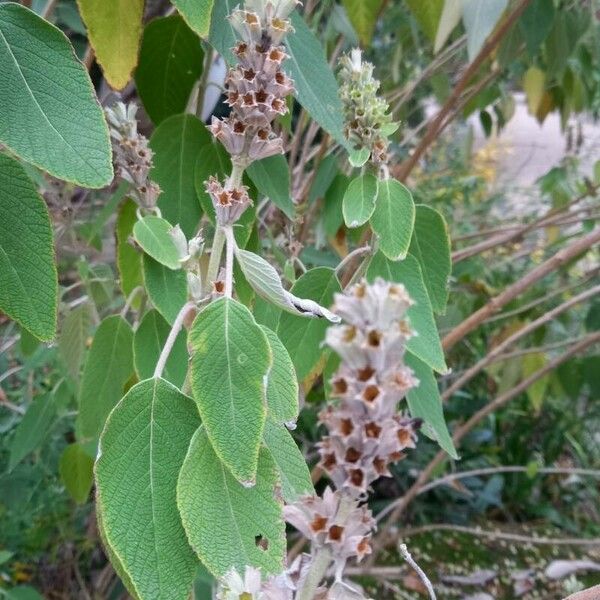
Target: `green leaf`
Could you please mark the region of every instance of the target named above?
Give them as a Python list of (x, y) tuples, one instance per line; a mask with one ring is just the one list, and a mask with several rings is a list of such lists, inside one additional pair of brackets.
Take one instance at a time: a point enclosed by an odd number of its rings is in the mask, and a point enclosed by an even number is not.
[[(142, 254), (130, 243), (129, 238), (133, 236), (133, 227), (137, 220), (137, 204), (129, 198), (124, 201), (119, 210), (115, 227), (116, 247), (116, 262), (119, 275), (119, 283), (124, 296), (128, 297), (136, 287), (143, 285), (142, 262)], [(140, 306), (139, 295), (133, 302), (134, 309)]]
[(362, 45), (367, 48), (371, 42), (379, 14), (384, 4), (384, 0), (373, 0), (369, 1), (361, 0), (343, 0), (343, 5), (354, 28), (357, 33)]
[(207, 38), (210, 29), (211, 16), (213, 8), (214, 0), (173, 0), (173, 3), (191, 28), (202, 38)]
[(433, 310), (440, 315), (445, 312), (448, 298), (448, 281), (452, 267), (449, 235), (446, 223), (442, 215), (435, 210), (425, 205), (416, 205), (416, 214), (415, 225), (410, 247), (410, 252), (419, 262), (423, 274), (423, 278)]
[(93, 470), (94, 460), (86, 451), (82, 445), (74, 443), (66, 447), (61, 455), (59, 462), (59, 474), (70, 496), (79, 504), (84, 504), (87, 500), (92, 487), (93, 479)]
[(261, 326), (270, 346), (273, 359), (273, 363), (269, 372), (266, 390), (267, 408), (270, 417), (277, 423), (288, 423), (295, 422), (299, 413), (299, 387), (292, 361), (285, 347), (275, 332), (265, 326)]
[(362, 167), (369, 159), (371, 155), (371, 151), (367, 148), (361, 148), (359, 149), (353, 149), (348, 152), (348, 159), (351, 165), (356, 168)]
[[(181, 471), (177, 486), (177, 502), (184, 527), (191, 545), (209, 571), (217, 577), (222, 577), (234, 568), (241, 574), (248, 565), (260, 568), (265, 574), (282, 572), (285, 552), (285, 528), (282, 516), (282, 503), (278, 498), (276, 489), (279, 484), (276, 467), (269, 452), (263, 448), (260, 452), (255, 486), (246, 488), (236, 480), (214, 452), (204, 426), (195, 433)], [(266, 548), (259, 547), (257, 541), (262, 541)]]
[(391, 260), (401, 260), (405, 258), (409, 247), (415, 220), (415, 208), (411, 192), (403, 185), (395, 179), (386, 179), (379, 182), (375, 209), (370, 220), (372, 228), (379, 238), (381, 251)]
[(340, 321), (337, 317), (316, 303), (309, 300), (298, 297), (284, 289), (277, 271), (264, 258), (252, 252), (236, 248), (235, 254), (243, 274), (257, 294), (288, 313), (304, 317), (315, 318), (325, 318), (333, 322)]
[(554, 3), (546, 0), (532, 0), (523, 13), (519, 21), (519, 26), (525, 40), (528, 52), (533, 57), (537, 52), (540, 46), (549, 34), (552, 29), (556, 12)]
[(32, 587), (24, 585), (22, 586), (18, 586), (6, 591), (4, 595), (5, 600), (44, 600), (42, 596)]
[(375, 208), (375, 203), (378, 191), (378, 181), (376, 177), (370, 174), (364, 174), (353, 179), (348, 186), (343, 197), (343, 216), (347, 227), (354, 228), (364, 225), (371, 217)]
[(222, 298), (211, 304), (197, 315), (189, 334), (189, 343), (192, 349), (191, 380), (192, 391), (209, 438), (216, 452), (236, 479), (245, 484), (250, 484), (255, 481), (259, 451), (266, 415), (266, 402), (265, 381), (272, 362), (271, 351), (266, 337), (246, 307), (228, 298)]
[[(535, 412), (538, 413), (542, 407), (550, 379), (550, 375), (545, 375), (536, 381), (527, 388), (527, 394)], [(543, 368), (547, 362), (547, 356), (543, 353), (539, 352), (525, 355), (523, 358), (523, 378), (527, 378), (537, 371)]]
[(74, 382), (79, 383), (80, 372), (93, 320), (93, 313), (90, 305), (86, 303), (75, 308), (68, 313), (63, 323), (58, 342), (58, 351), (63, 363)]
[(469, 60), (472, 61), (477, 55), (488, 37), (492, 32), (498, 23), (508, 4), (508, 0), (463, 0), (462, 9), (462, 19), (467, 35), (467, 45)]
[(57, 177), (85, 187), (99, 188), (109, 184), (113, 177), (112, 156), (107, 126), (86, 70), (78, 60), (66, 36), (55, 27), (17, 3), (0, 3), (0, 80), (3, 84), (0, 99), (0, 142), (20, 157)]
[(96, 331), (84, 368), (79, 395), (79, 426), (82, 436), (89, 438), (98, 438), (108, 415), (121, 397), (126, 383), (133, 373), (133, 353), (132, 349), (133, 333), (129, 324), (117, 314), (104, 319)]
[[(300, 381), (304, 380), (319, 361), (323, 351), (321, 347), (329, 322), (324, 319), (312, 319), (308, 320), (285, 312), (281, 317), (278, 328), (278, 336), (288, 351), (295, 367), (297, 376)], [(291, 290), (293, 294), (311, 299), (321, 305), (327, 307), (332, 306), (334, 294), (342, 290), (333, 269), (322, 267), (318, 267), (303, 274), (296, 282)]]
[(176, 488), (177, 478), (193, 435), (200, 423), (193, 401), (179, 392), (173, 385), (161, 379), (151, 379), (137, 383), (123, 398), (111, 413), (101, 438), (99, 455), (95, 470), (97, 490), (97, 507), (108, 544), (119, 560), (140, 598), (144, 600), (157, 599), (188, 600), (198, 562), (188, 544), (178, 513), (176, 501)]
[[(343, 132), (343, 113), (336, 80), (328, 64), (321, 44), (298, 13), (294, 12), (290, 18), (295, 31), (286, 38), (287, 53), (291, 57), (284, 63), (283, 68), (294, 80), (297, 100), (308, 112), (314, 120), (338, 142), (344, 146), (348, 145)], [(231, 64), (235, 62), (231, 49), (237, 41), (235, 33), (227, 17), (238, 4), (238, 0), (221, 0), (214, 5), (209, 40), (212, 46)]]
[(202, 71), (203, 53), (199, 39), (180, 16), (173, 15), (167, 17), (154, 19), (146, 25), (142, 39), (139, 62), (135, 75), (137, 90), (146, 111), (152, 120), (157, 125), (169, 116), (184, 112), (191, 92)]
[(260, 193), (267, 197), (277, 206), (281, 209), (288, 218), (293, 219), (295, 215), (295, 208), (290, 195), (290, 176), (288, 163), (283, 155), (276, 155), (254, 162), (248, 167), (247, 172)]
[[(152, 377), (160, 355), (170, 331), (171, 327), (160, 314), (157, 310), (150, 310), (144, 317), (134, 335), (133, 346), (135, 368), (140, 380)], [(187, 372), (188, 356), (186, 344), (186, 336), (184, 331), (180, 331), (167, 360), (163, 374), (163, 378), (179, 388), (183, 386)]]
[(413, 418), (421, 418), (429, 426), (432, 436), (440, 446), (444, 450), (454, 459), (459, 459), (455, 449), (444, 418), (442, 401), (434, 374), (431, 368), (409, 351), (405, 356), (405, 362), (414, 372), (420, 383), (417, 387), (410, 390), (407, 395), (407, 400), (410, 413)]
[(44, 394), (33, 399), (21, 421), (15, 430), (14, 435), (9, 445), (9, 451), (10, 453), (8, 471), (12, 471), (17, 464), (30, 453), (38, 448), (44, 439), (54, 419), (56, 412), (56, 408), (53, 394)]
[(95, 0), (77, 0), (80, 14), (86, 26), (89, 41), (94, 50), (95, 56), (103, 71), (105, 77), (110, 86), (120, 90), (129, 82), (131, 74), (137, 63), (140, 40), (142, 32), (142, 21), (144, 6), (144, 0), (103, 0), (99, 2)]
[(173, 270), (180, 269), (179, 256), (178, 250), (170, 233), (173, 227), (167, 220), (153, 215), (149, 215), (136, 222), (133, 228), (133, 233), (136, 241), (147, 254), (160, 263)]
[[(6, 155), (0, 154), (0, 310), (41, 340), (48, 341), (54, 337), (56, 331), (58, 282), (54, 258), (53, 235), (47, 207), (20, 164)], [(0, 8), (0, 19), (2, 14), (3, 4)], [(0, 108), (0, 129), (2, 113)], [(0, 61), (0, 73), (3, 68)]]
[(150, 299), (155, 307), (171, 326), (174, 322), (181, 309), (187, 300), (187, 284), (186, 273), (182, 270), (174, 271), (164, 266), (147, 255), (143, 255), (143, 265), (144, 283)]
[(22, 353), (24, 357), (30, 357), (33, 355), (40, 345), (40, 340), (32, 335), (26, 328), (20, 327), (20, 342), (19, 346)]
[(269, 417), (265, 425), (264, 438), (265, 445), (277, 467), (282, 486), (282, 494), (286, 503), (293, 503), (304, 495), (310, 495), (315, 493), (309, 469), (303, 456), (291, 435), (284, 426), (275, 423)]
[(462, 10), (462, 0), (445, 0), (437, 28), (434, 45), (434, 53), (438, 53), (444, 45), (460, 21)]
[(444, 0), (406, 0), (407, 5), (413, 14), (416, 20), (432, 43), (435, 39), (444, 5)]
[(410, 339), (407, 344), (408, 350), (439, 373), (445, 374), (447, 370), (441, 345), (435, 322), (431, 305), (423, 279), (422, 272), (418, 262), (412, 255), (408, 255), (404, 261), (394, 262), (387, 259), (380, 251), (375, 256), (368, 267), (367, 276), (368, 280), (372, 281), (377, 277), (381, 277), (385, 280), (404, 284), (415, 304), (408, 309), (407, 313), (412, 327), (418, 334)]
[(150, 140), (150, 146), (154, 153), (154, 166), (151, 172), (151, 177), (161, 188), (158, 204), (164, 218), (173, 224), (178, 224), (189, 239), (197, 232), (202, 210), (195, 191), (194, 180), (194, 170), (197, 158), (201, 150), (210, 140), (210, 135), (207, 129), (194, 115), (175, 115), (162, 122), (155, 130)]

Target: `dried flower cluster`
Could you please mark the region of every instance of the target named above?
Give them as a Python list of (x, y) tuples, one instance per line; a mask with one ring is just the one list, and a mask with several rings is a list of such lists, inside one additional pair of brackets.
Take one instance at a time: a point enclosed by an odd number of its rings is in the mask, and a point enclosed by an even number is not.
[(356, 149), (368, 149), (371, 153), (371, 159), (375, 165), (387, 164), (388, 160), (389, 137), (397, 128), (388, 112), (389, 107), (386, 101), (378, 95), (380, 82), (373, 77), (373, 64), (363, 61), (360, 49), (353, 49), (349, 55), (344, 55), (340, 60), (342, 67), (339, 73), (340, 84), (340, 95), (343, 105), (346, 124), (345, 133), (347, 138)]
[(127, 105), (118, 101), (113, 107), (106, 108), (105, 112), (110, 128), (110, 134), (112, 141), (114, 160), (118, 176), (132, 184), (135, 198), (140, 206), (146, 209), (154, 209), (161, 191), (158, 185), (149, 179), (149, 173), (152, 167), (153, 152), (149, 147), (147, 138), (138, 132), (136, 116), (137, 107), (133, 102)]
[(246, 166), (253, 161), (283, 152), (282, 139), (272, 130), (272, 122), (279, 115), (284, 115), (287, 111), (286, 97), (293, 92), (293, 82), (282, 69), (282, 63), (287, 57), (282, 42), (286, 34), (293, 30), (287, 17), (299, 2), (295, 0), (246, 0), (244, 7), (236, 9), (230, 17), (231, 23), (242, 39), (233, 50), (239, 64), (229, 70), (226, 81), (227, 103), (232, 109), (231, 115), (224, 119), (213, 118), (211, 128), (213, 135), (221, 141), (232, 157), (233, 162)]
[(357, 498), (365, 493), (372, 482), (382, 476), (389, 475), (388, 465), (401, 459), (403, 450), (415, 447), (416, 433), (421, 421), (398, 415), (398, 404), (418, 382), (413, 372), (403, 361), (407, 341), (414, 334), (406, 317), (406, 311), (413, 303), (403, 286), (378, 279), (371, 286), (363, 282), (351, 288), (347, 294), (337, 294), (334, 309), (348, 324), (328, 328), (326, 341), (341, 357), (342, 363), (332, 380), (332, 396), (340, 399), (337, 405), (327, 407), (320, 415), (320, 420), (327, 428), (329, 434), (319, 444), (320, 464), (332, 479), (338, 489), (345, 489)]
[(340, 490), (334, 491), (328, 487), (321, 496), (307, 496), (292, 505), (284, 507), (284, 518), (303, 534), (311, 543), (313, 555), (324, 547), (330, 551), (336, 572), (336, 579), (339, 579), (346, 562), (350, 557), (356, 557), (358, 561), (371, 552), (370, 538), (376, 524), (367, 505), (358, 506), (357, 502)]
[(212, 200), (215, 209), (217, 222), (222, 226), (227, 226), (236, 223), (246, 209), (252, 202), (248, 194), (247, 187), (242, 185), (228, 189), (221, 184), (216, 178), (211, 176), (207, 182), (205, 182), (205, 187)]

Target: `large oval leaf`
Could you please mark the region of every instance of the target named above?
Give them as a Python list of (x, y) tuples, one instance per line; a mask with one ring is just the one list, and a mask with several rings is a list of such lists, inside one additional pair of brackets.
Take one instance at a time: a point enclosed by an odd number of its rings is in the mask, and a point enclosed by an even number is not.
[(98, 62), (102, 68), (107, 82), (116, 89), (123, 89), (128, 82), (137, 63), (139, 45), (142, 32), (142, 21), (144, 5), (144, 0), (103, 0), (99, 2), (95, 0), (77, 0), (81, 16), (86, 26), (89, 41), (93, 48)]
[(56, 328), (58, 283), (54, 257), (53, 236), (47, 208), (20, 163), (0, 153), (0, 310), (19, 323), (39, 339), (50, 340), (54, 337)]
[(173, 3), (191, 28), (195, 30), (201, 38), (207, 37), (209, 31), (214, 0), (173, 0)]
[(222, 577), (234, 568), (241, 574), (247, 566), (259, 567), (264, 573), (278, 573), (282, 571), (285, 551), (285, 528), (282, 518), (282, 503), (277, 494), (278, 479), (275, 465), (267, 450), (262, 449), (259, 457), (255, 487), (245, 488), (236, 480), (214, 452), (203, 426), (195, 434), (181, 470), (177, 486), (177, 501), (182, 521), (190, 543), (206, 567), (217, 577)]
[(370, 221), (373, 229), (379, 238), (381, 251), (391, 260), (401, 260), (405, 258), (408, 251), (415, 221), (415, 208), (412, 195), (408, 189), (395, 179), (387, 179), (379, 182), (376, 205)]
[(78, 504), (83, 504), (87, 501), (93, 482), (93, 467), (94, 461), (82, 445), (77, 443), (68, 445), (61, 455), (59, 462), (59, 473), (67, 491)]
[(192, 400), (182, 394), (172, 385), (161, 379), (149, 379), (136, 384), (123, 398), (111, 413), (101, 438), (99, 457), (96, 464), (97, 506), (106, 539), (141, 599), (188, 600), (198, 562), (188, 544), (178, 513), (176, 501), (176, 486), (178, 474), (185, 457), (194, 432), (199, 427), (199, 416)]
[(85, 187), (99, 188), (109, 184), (113, 177), (108, 129), (87, 72), (78, 60), (67, 38), (58, 29), (19, 4), (10, 2), (0, 4), (0, 79), (2, 86), (0, 97), (0, 141), (19, 156), (59, 178), (74, 182)]
[(135, 80), (138, 92), (146, 111), (154, 123), (158, 124), (169, 116), (184, 112), (191, 92), (202, 71), (203, 55), (200, 40), (179, 15), (173, 15), (155, 19), (146, 25), (143, 34), (138, 67), (135, 74)]
[(89, 438), (98, 437), (110, 412), (122, 396), (125, 384), (133, 374), (133, 352), (132, 348), (133, 334), (131, 327), (121, 316), (113, 315), (103, 320), (96, 332), (84, 368), (79, 396), (79, 428), (82, 436)]
[(271, 200), (277, 206), (281, 209), (288, 218), (293, 219), (295, 212), (295, 207), (291, 198), (290, 191), (290, 176), (288, 163), (283, 155), (275, 155), (255, 162), (251, 163), (247, 170), (249, 176), (259, 192)]
[(189, 342), (192, 349), (191, 382), (194, 397), (198, 405), (203, 424), (216, 452), (238, 481), (248, 484), (255, 482), (259, 451), (266, 415), (266, 378), (272, 362), (271, 351), (264, 332), (256, 323), (246, 307), (226, 297), (213, 303), (198, 314), (189, 333)]
[(195, 191), (194, 180), (194, 170), (200, 150), (210, 141), (210, 135), (204, 125), (193, 115), (174, 115), (161, 123), (154, 132), (150, 141), (150, 146), (154, 152), (154, 167), (151, 172), (152, 179), (158, 183), (162, 192), (158, 201), (158, 205), (164, 217), (173, 224), (178, 224), (189, 239), (196, 233), (202, 212), (201, 206)]

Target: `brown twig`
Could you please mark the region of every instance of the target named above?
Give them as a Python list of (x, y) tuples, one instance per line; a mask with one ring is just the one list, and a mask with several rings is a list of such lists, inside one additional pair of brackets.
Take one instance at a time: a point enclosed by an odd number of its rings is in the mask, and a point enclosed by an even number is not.
[(600, 584), (588, 589), (572, 594), (563, 600), (598, 600), (600, 597)]
[(430, 123), (423, 138), (419, 144), (408, 158), (394, 169), (394, 176), (402, 181), (407, 178), (423, 155), (437, 138), (448, 116), (452, 112), (469, 83), (494, 50), (504, 38), (521, 15), (531, 0), (521, 0), (516, 7), (504, 20), (488, 38), (475, 58), (467, 67), (457, 83), (451, 95)]
[(468, 369), (451, 385), (445, 390), (442, 396), (443, 401), (449, 399), (454, 393), (460, 389), (477, 374), (496, 359), (502, 355), (505, 350), (527, 335), (555, 318), (562, 313), (576, 305), (588, 299), (600, 294), (600, 284), (581, 293), (556, 307), (539, 318), (529, 323), (504, 340), (494, 348), (483, 358), (474, 365)]
[[(464, 436), (468, 433), (484, 419), (526, 390), (534, 383), (572, 357), (600, 341), (600, 332), (595, 332), (587, 336), (580, 342), (571, 347), (568, 351), (552, 360), (514, 387), (484, 406), (454, 432), (453, 437), (453, 442), (457, 447)], [(447, 455), (444, 451), (439, 451), (423, 470), (417, 479), (404, 495), (395, 502), (395, 506), (385, 526), (377, 537), (374, 543), (374, 550), (385, 546), (390, 540), (390, 529), (398, 520), (407, 507), (419, 493), (421, 489), (431, 477), (439, 465), (446, 459)], [(374, 551), (373, 556), (377, 553)]]
[(446, 352), (488, 318), (497, 312), (508, 303), (517, 297), (532, 285), (567, 262), (593, 246), (600, 241), (600, 227), (585, 236), (579, 238), (559, 251), (550, 258), (535, 268), (486, 304), (451, 331), (442, 339), (442, 346)]

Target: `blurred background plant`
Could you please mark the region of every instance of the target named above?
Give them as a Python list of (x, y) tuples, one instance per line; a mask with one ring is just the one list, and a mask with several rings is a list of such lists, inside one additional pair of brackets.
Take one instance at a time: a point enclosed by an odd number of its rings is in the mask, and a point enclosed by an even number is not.
[[(375, 598), (421, 598), (426, 591), (394, 549), (400, 538), (434, 581), (439, 598), (561, 598), (600, 581), (600, 526), (598, 477), (600, 473), (600, 326), (598, 204), (600, 130), (595, 123), (600, 105), (600, 7), (595, 0), (371, 0), (307, 0), (302, 13), (324, 47), (331, 66), (353, 46), (362, 45), (400, 128), (390, 137), (391, 172), (410, 186), (416, 202), (439, 210), (445, 217), (452, 242), (453, 265), (447, 310), (437, 319), (451, 372), (440, 380), (445, 414), (461, 460), (455, 461), (439, 453), (435, 443), (420, 435), (419, 447), (391, 469), (394, 477), (377, 481), (371, 507), (380, 525), (371, 562), (348, 570)], [(55, 344), (43, 345), (16, 324), (0, 317), (0, 595), (11, 599), (58, 598), (123, 598), (126, 592), (104, 556), (94, 518), (92, 475), (95, 445), (78, 442), (76, 422), (81, 371), (100, 320), (120, 310), (138, 326), (147, 297), (135, 292), (140, 272), (122, 285), (135, 209), (122, 186), (91, 192), (30, 170), (52, 213), (60, 275), (59, 335)], [(349, 174), (334, 143), (295, 102), (290, 119), (281, 118), (291, 168), (280, 177), (253, 176), (251, 184), (278, 205), (257, 204), (257, 227), (248, 226), (246, 239), (264, 251), (292, 285), (305, 267), (334, 266), (360, 244), (365, 228), (346, 229), (341, 206)], [(23, 2), (55, 23), (66, 33), (89, 70), (103, 105), (134, 100), (140, 104), (140, 128), (155, 153), (155, 179), (167, 194), (174, 192), (168, 173), (168, 119), (187, 110), (209, 120), (223, 79), (213, 53), (164, 0), (147, 0), (136, 79), (118, 93), (111, 90), (96, 59), (75, 1)], [(176, 48), (181, 64), (192, 64), (183, 97), (157, 106), (151, 72), (174, 24), (186, 42)], [(315, 445), (323, 435), (317, 416), (328, 393), (325, 376), (305, 380), (306, 403), (295, 436), (311, 465), (318, 463)], [(195, 598), (210, 598), (212, 582), (206, 573), (198, 574)], [(188, 182), (206, 207), (201, 167)], [(170, 120), (174, 137), (183, 134)]]

